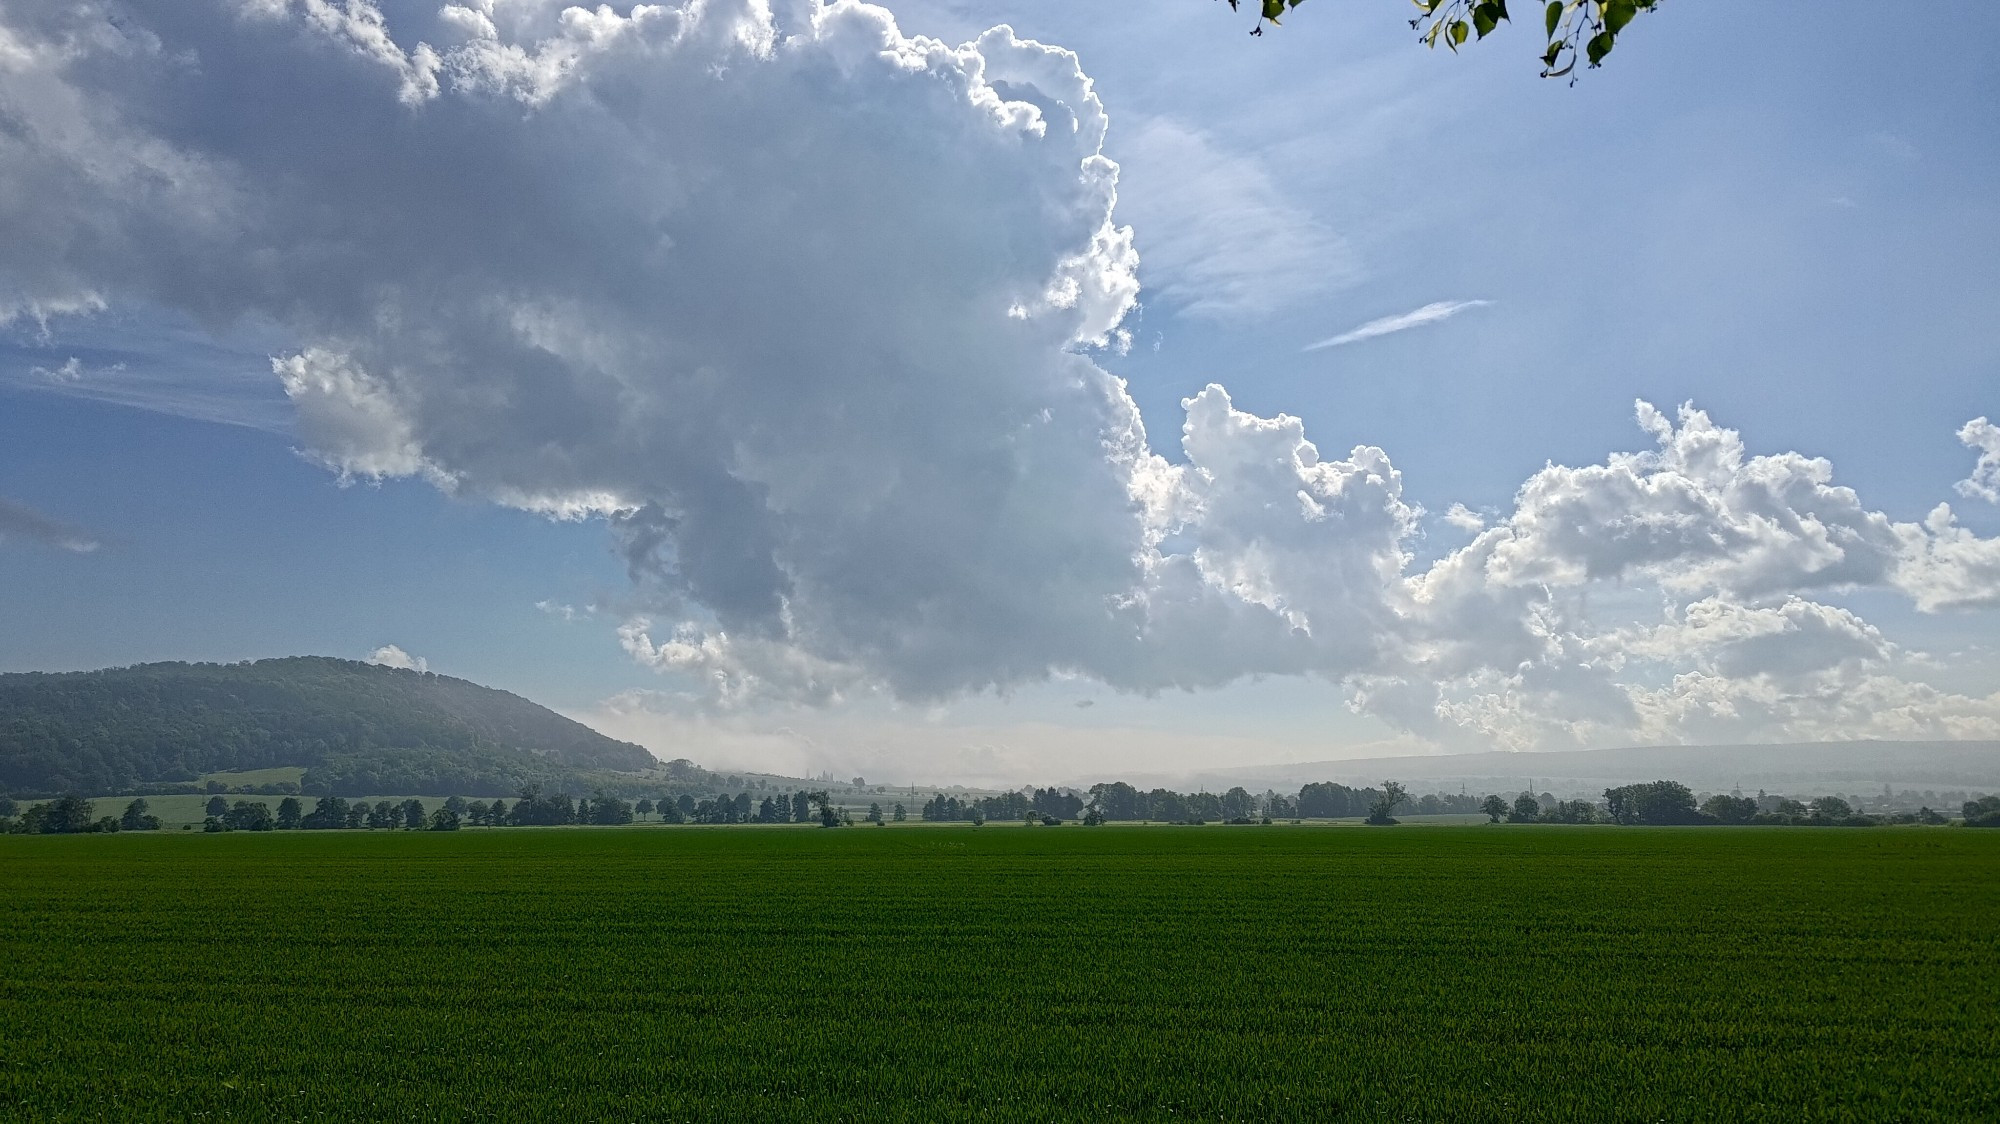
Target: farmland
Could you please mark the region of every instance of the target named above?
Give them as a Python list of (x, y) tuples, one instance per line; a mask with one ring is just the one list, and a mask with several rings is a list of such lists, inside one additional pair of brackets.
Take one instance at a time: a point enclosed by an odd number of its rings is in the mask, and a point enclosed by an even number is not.
[(2000, 1107), (2000, 834), (1948, 829), (1809, 830), (1510, 827), (982, 828), (915, 825), (889, 828), (171, 834), (0, 838), (0, 1115), (6, 1118), (683, 1119), (714, 1117), (1392, 1119), (1992, 1119)]

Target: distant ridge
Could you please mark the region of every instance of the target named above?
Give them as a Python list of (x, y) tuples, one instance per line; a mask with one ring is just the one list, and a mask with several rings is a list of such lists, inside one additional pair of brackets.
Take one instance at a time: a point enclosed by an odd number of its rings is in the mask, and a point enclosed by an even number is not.
[(0, 791), (29, 796), (67, 792), (112, 793), (194, 780), (207, 773), (301, 766), (306, 793), (360, 795), (383, 793), (502, 794), (529, 783), (580, 791), (590, 773), (650, 771), (659, 763), (641, 746), (612, 739), (519, 696), (452, 677), (326, 657), (305, 656), (231, 664), (158, 663), (86, 672), (0, 674)]
[(1669, 778), (1709, 791), (1727, 791), (1735, 787), (1855, 792), (1888, 784), (1896, 788), (2000, 790), (2000, 740), (1910, 741), (1859, 740), (1803, 743), (1633, 747), (1537, 752), (1492, 752), (1325, 761), (1204, 771), (1188, 779), (1208, 785), (1285, 789), (1309, 782), (1374, 783), (1393, 778), (1422, 789), (1463, 785), (1516, 792), (1532, 783), (1537, 791), (1593, 792), (1609, 786)]

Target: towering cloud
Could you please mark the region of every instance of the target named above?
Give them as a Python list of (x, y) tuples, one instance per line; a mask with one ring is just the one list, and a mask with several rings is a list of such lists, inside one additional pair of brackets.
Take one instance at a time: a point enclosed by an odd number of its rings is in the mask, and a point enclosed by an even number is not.
[[(1512, 511), (1435, 565), (1414, 569), (1409, 548), (1424, 518), (1381, 449), (1323, 458), (1297, 418), (1248, 415), (1217, 385), (1186, 401), (1179, 460), (1156, 454), (1130, 395), (1090, 357), (1117, 344), (1138, 292), (1135, 232), (1118, 224), (1106, 111), (1073, 54), (997, 29), (961, 46), (905, 35), (883, 9), (850, 3), (701, 0), (621, 11), (495, 0), (385, 16), (365, 0), (128, 0), (0, 13), (0, 317), (55, 318), (130, 303), (221, 326), (246, 319), (280, 326), (297, 344), (272, 360), (310, 452), (344, 477), (420, 476), (453, 493), (609, 526), (651, 611), (619, 629), (635, 659), (696, 678), (719, 703), (886, 692), (923, 701), (1076, 673), (1133, 691), (1216, 686), (1252, 674), (1314, 674), (1346, 687), (1357, 704), (1431, 736), (1524, 744), (1744, 728), (1771, 734), (1861, 718), (1865, 728), (2000, 729), (2000, 701), (1949, 696), (1903, 677), (1910, 657), (1846, 610), (1809, 599), (1864, 586), (1901, 592), (1926, 611), (2000, 604), (2000, 545), (1967, 532), (1944, 505), (1918, 525), (1866, 509), (1821, 460), (1747, 454), (1739, 437), (1696, 411), (1639, 413), (1658, 448), (1535, 475)], [(1650, 619), (1596, 620), (1587, 592), (1602, 587), (1656, 591)]]

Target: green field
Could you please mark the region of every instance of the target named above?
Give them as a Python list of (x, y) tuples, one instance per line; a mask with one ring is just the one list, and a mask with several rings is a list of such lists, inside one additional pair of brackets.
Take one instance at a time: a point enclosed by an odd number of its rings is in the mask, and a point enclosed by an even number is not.
[(2000, 1118), (2000, 833), (1957, 830), (1223, 827), (1102, 829), (541, 830), (0, 837), (0, 1119), (830, 1119), (1959, 1120)]

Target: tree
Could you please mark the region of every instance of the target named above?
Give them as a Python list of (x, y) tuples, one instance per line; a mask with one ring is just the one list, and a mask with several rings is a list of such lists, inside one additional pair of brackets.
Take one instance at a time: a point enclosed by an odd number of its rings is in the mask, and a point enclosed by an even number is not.
[(15, 800), (0, 794), (0, 820), (12, 818), (19, 810)]
[(429, 820), (428, 829), (432, 831), (456, 831), (461, 829), (461, 815), (447, 804), (439, 807), (431, 816)]
[(128, 804), (119, 822), (122, 830), (159, 830), (161, 823), (158, 817), (150, 815), (148, 802), (143, 798), (136, 798)]
[(1142, 820), (1148, 818), (1142, 795), (1132, 785), (1122, 782), (1094, 784), (1089, 791), (1089, 805), (1097, 810), (1099, 822)]
[(1407, 799), (1407, 791), (1403, 785), (1393, 780), (1384, 781), (1381, 791), (1370, 804), (1367, 823), (1377, 825), (1392, 825), (1397, 822), (1393, 817), (1393, 810)]
[(63, 834), (84, 833), (93, 830), (94, 804), (75, 795), (68, 795), (51, 802), (33, 805), (24, 813), (16, 830), (29, 834)]
[(654, 805), (652, 800), (643, 797), (638, 800), (634, 806), (634, 812), (641, 817), (647, 816), (652, 814), (654, 810)]
[(443, 807), (457, 816), (465, 816), (468, 806), (463, 797), (456, 795), (451, 795), (444, 802)]
[(1220, 801), (1222, 818), (1232, 820), (1249, 817), (1255, 810), (1255, 800), (1247, 790), (1240, 786), (1231, 788), (1221, 796)]
[(302, 818), (302, 807), (298, 798), (287, 796), (280, 802), (275, 826), (281, 830), (295, 830), (300, 827)]
[(632, 805), (600, 791), (584, 802), (582, 819), (586, 822), (601, 825), (621, 825), (633, 822), (634, 812)]
[(404, 801), (400, 807), (401, 817), (405, 828), (409, 830), (422, 830), (426, 823), (426, 811), (423, 803), (419, 800), (413, 798)]
[(345, 818), (345, 827), (351, 829), (360, 829), (366, 826), (369, 807), (365, 802), (356, 802), (348, 807)]
[(1480, 806), (1480, 811), (1489, 816), (1489, 823), (1499, 823), (1509, 812), (1508, 804), (1496, 795), (1488, 795)]
[(839, 812), (831, 802), (829, 794), (824, 790), (816, 790), (805, 794), (810, 807), (815, 808), (822, 827), (831, 828), (841, 826)]
[(1759, 811), (1757, 799), (1724, 794), (1713, 795), (1700, 806), (1703, 814), (1713, 818), (1720, 823), (1733, 825), (1748, 824)]
[(866, 818), (867, 822), (876, 823), (883, 823), (883, 812), (879, 803), (871, 802)]
[(2000, 827), (2000, 795), (1989, 795), (1973, 800), (1964, 802), (1962, 806), (1964, 825), (1968, 827)]
[(1551, 807), (1543, 810), (1543, 821), (1564, 824), (1590, 824), (1598, 822), (1597, 810), (1593, 804), (1584, 800), (1555, 802)]
[(811, 795), (801, 789), (792, 795), (792, 821), (801, 823), (808, 822), (812, 817), (812, 810), (813, 804)]
[(892, 817), (894, 822), (901, 823), (906, 821), (907, 816), (907, 812), (904, 804), (899, 802), (894, 804), (892, 811)]
[(269, 831), (275, 827), (275, 821), (267, 804), (263, 802), (254, 802), (239, 800), (221, 818), (226, 830)]
[(313, 811), (304, 816), (299, 826), (309, 829), (338, 829), (348, 826), (350, 815), (350, 809), (346, 800), (340, 797), (322, 796), (317, 801)]
[(1296, 815), (1308, 818), (1335, 818), (1369, 813), (1373, 802), (1362, 793), (1346, 786), (1329, 782), (1307, 784), (1302, 787), (1297, 798)]
[(1839, 821), (1850, 817), (1854, 814), (1851, 805), (1845, 800), (1835, 796), (1823, 796), (1813, 800), (1810, 805), (1811, 818), (1816, 821)]
[(229, 809), (228, 803), (221, 795), (214, 795), (205, 804), (205, 815), (219, 817), (225, 815)]
[[(1541, 57), (1541, 77), (1553, 78), (1571, 75), (1580, 57), (1590, 69), (1599, 67), (1631, 20), (1641, 12), (1657, 10), (1658, 0), (1551, 0), (1540, 8), (1546, 41)], [(1511, 21), (1507, 0), (1412, 0), (1420, 13), (1408, 23), (1418, 34), (1418, 41), (1433, 50), (1441, 44), (1454, 53), (1469, 40), (1482, 40), (1502, 23)], [(1305, 0), (1252, 0), (1258, 17), (1249, 34), (1261, 37), (1265, 23), (1278, 27), (1281, 17)], [(1228, 0), (1232, 10), (1239, 10), (1239, 0)]]
[(1661, 780), (1606, 789), (1604, 795), (1611, 822), (1625, 824), (1666, 825), (1700, 823), (1701, 817), (1695, 806), (1694, 795), (1686, 786), (1672, 781)]
[(1524, 792), (1517, 797), (1508, 816), (1509, 822), (1520, 823), (1534, 823), (1539, 817), (1541, 809), (1539, 801), (1532, 795)]

